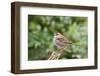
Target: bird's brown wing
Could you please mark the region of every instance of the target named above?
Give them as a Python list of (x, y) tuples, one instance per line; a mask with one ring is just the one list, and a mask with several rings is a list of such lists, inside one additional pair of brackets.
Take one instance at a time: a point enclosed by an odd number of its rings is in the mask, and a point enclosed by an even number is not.
[(67, 38), (63, 36), (63, 43), (67, 44), (71, 44), (72, 42)]

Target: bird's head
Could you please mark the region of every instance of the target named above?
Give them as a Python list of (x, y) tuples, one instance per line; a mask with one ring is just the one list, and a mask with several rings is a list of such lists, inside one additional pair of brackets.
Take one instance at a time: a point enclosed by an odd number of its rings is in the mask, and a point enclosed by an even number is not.
[(56, 36), (62, 35), (58, 32), (53, 35)]

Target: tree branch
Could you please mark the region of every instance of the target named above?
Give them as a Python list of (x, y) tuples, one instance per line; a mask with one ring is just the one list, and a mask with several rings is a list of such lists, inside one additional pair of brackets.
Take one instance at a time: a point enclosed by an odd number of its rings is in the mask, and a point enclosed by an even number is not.
[(64, 52), (64, 49), (67, 47), (63, 47), (65, 48), (62, 48), (58, 50), (56, 51), (58, 52), (52, 52), (49, 58), (47, 59), (50, 60), (58, 60)]

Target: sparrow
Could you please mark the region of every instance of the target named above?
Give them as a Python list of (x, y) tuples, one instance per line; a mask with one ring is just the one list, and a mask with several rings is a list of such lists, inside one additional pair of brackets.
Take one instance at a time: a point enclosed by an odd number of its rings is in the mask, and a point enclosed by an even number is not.
[(53, 39), (54, 44), (58, 47), (56, 48), (62, 49), (60, 48), (68, 47), (66, 46), (73, 43), (68, 39), (68, 38), (64, 36), (60, 33), (58, 32), (59, 33), (55, 33)]

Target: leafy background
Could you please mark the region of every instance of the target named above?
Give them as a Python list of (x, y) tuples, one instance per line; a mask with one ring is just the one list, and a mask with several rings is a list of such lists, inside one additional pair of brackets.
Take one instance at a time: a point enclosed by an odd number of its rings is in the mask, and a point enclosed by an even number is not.
[(87, 58), (88, 54), (88, 36), (87, 31), (88, 33), (88, 28), (87, 26), (88, 22), (87, 17), (82, 17), (60, 16), (54, 16), (32, 15), (28, 15), (28, 60), (46, 60), (51, 52), (57, 50), (56, 46), (53, 43), (53, 37), (55, 32), (59, 32), (70, 39), (74, 44), (69, 46), (65, 51), (63, 55), (60, 59), (74, 59)]

